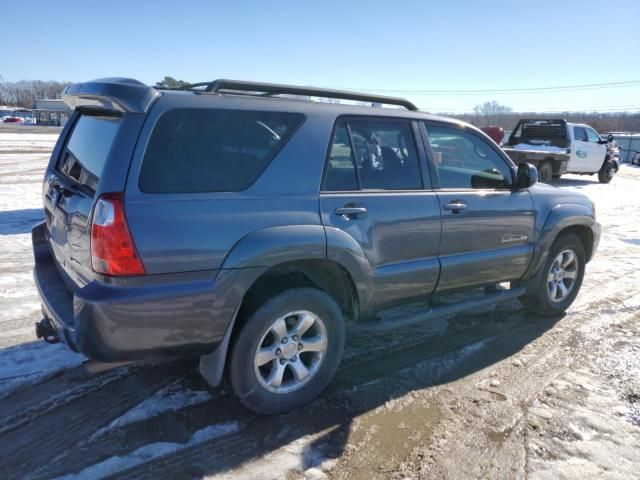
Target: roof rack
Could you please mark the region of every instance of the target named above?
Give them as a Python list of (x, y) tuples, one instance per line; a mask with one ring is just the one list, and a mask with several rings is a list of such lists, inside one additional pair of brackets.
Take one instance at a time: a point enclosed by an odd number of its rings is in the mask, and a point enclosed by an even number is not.
[(176, 89), (198, 91), (208, 93), (219, 93), (223, 92), (238, 93), (261, 93), (271, 95), (281, 94), (300, 95), (368, 102), (381, 104), (401, 106), (411, 111), (418, 111), (418, 108), (411, 102), (403, 98), (375, 95), (339, 90), (278, 84), (245, 81), (224, 79), (220, 79), (210, 82), (204, 82), (192, 84), (182, 87)]

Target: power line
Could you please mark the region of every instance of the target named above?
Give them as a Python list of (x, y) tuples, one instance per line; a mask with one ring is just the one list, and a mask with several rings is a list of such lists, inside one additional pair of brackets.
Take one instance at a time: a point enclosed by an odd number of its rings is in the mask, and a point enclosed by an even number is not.
[[(635, 106), (612, 108), (578, 108), (556, 109), (523, 109), (513, 110), (509, 112), (496, 112), (495, 115), (505, 114), (507, 115), (521, 113), (586, 113), (621, 113), (628, 112), (634, 114), (638, 114), (640, 109), (640, 105)], [(474, 114), (475, 112), (469, 109), (459, 109), (459, 110), (432, 108), (420, 108), (424, 111), (429, 111), (437, 113), (456, 114)]]
[(591, 90), (598, 89), (619, 88), (640, 86), (640, 80), (630, 80), (614, 82), (582, 84), (557, 86), (493, 89), (444, 90), (412, 90), (364, 88), (349, 90), (354, 90), (391, 93), (400, 94), (425, 95), (467, 95), (490, 94), (524, 94), (547, 93), (556, 91), (559, 92), (571, 90)]
[[(616, 105), (614, 106), (596, 106), (574, 107), (565, 108), (555, 107), (539, 107), (534, 111), (547, 112), (581, 112), (617, 111), (634, 110), (640, 109), (640, 105)], [(458, 107), (449, 108), (443, 107), (430, 107), (432, 108), (422, 107), (421, 109), (446, 112), (472, 112), (473, 109)], [(528, 110), (519, 110), (523, 112)], [(511, 112), (503, 112), (507, 114)], [(527, 111), (533, 111), (532, 109)]]

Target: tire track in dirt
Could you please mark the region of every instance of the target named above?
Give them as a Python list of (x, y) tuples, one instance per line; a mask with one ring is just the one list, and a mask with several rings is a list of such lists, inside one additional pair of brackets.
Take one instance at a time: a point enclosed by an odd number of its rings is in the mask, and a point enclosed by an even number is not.
[[(244, 425), (250, 425), (254, 416), (242, 407), (234, 396), (225, 392), (215, 399), (203, 405), (188, 408), (178, 412), (172, 412), (110, 432), (86, 446), (80, 454), (63, 455), (53, 461), (51, 466), (41, 469), (29, 478), (48, 478), (78, 471), (116, 455), (124, 455), (150, 442), (149, 431), (154, 433), (152, 442), (168, 442), (185, 443), (194, 432), (211, 424), (237, 421)], [(479, 332), (472, 329), (467, 334), (444, 341), (439, 336), (425, 341), (411, 335), (413, 345), (389, 350), (380, 350), (374, 355), (364, 353), (347, 361), (335, 380), (330, 386), (324, 396), (327, 401), (334, 394), (340, 395), (344, 390), (359, 384), (371, 382), (402, 369), (454, 352), (478, 341), (487, 335), (484, 331)], [(216, 444), (216, 450), (220, 448), (220, 443), (230, 441), (231, 458), (241, 458), (244, 450), (237, 451), (233, 437), (226, 440), (217, 439), (210, 444)], [(259, 442), (264, 433), (258, 430), (254, 439), (244, 428), (235, 435), (251, 442)], [(269, 429), (282, 429), (281, 417), (272, 417), (268, 422)], [(192, 378), (191, 382), (196, 382), (196, 388), (204, 388), (204, 382), (198, 378)], [(371, 369), (371, 363), (379, 364), (383, 368)], [(289, 433), (294, 437), (300, 433), (294, 429)], [(437, 348), (429, 348), (430, 343), (437, 343)], [(162, 431), (161, 438), (157, 436), (158, 431)], [(120, 439), (126, 438), (126, 446)]]
[[(143, 478), (147, 471), (184, 472), (189, 458), (202, 466), (203, 471), (214, 470), (225, 464), (232, 465), (247, 457), (247, 449), (237, 449), (237, 442), (260, 443), (264, 436), (264, 427), (269, 431), (281, 430), (283, 426), (282, 417), (260, 418), (261, 429), (252, 428), (254, 420), (250, 413), (237, 406), (237, 401), (231, 394), (225, 394), (202, 406), (191, 407), (182, 412), (173, 412), (114, 431), (83, 448), (80, 455), (64, 455), (65, 449), (87, 438), (94, 432), (147, 397), (156, 390), (188, 372), (178, 371), (175, 376), (157, 383), (152, 380), (140, 395), (131, 398), (116, 411), (102, 412), (99, 419), (90, 426), (68, 435), (64, 448), (57, 447), (47, 458), (55, 460), (51, 468), (40, 468), (34, 478), (46, 478), (80, 470), (114, 455), (124, 455), (149, 442), (149, 437), (157, 441), (158, 427), (164, 425), (164, 433), (169, 432), (168, 425), (177, 431), (162, 440), (183, 443), (191, 434), (214, 420), (219, 422), (240, 420), (245, 427), (235, 434), (186, 449), (166, 458), (161, 458), (121, 473), (122, 478)], [(400, 334), (408, 339), (406, 346), (369, 352), (365, 351), (347, 360), (320, 402), (333, 401), (332, 397), (340, 397), (351, 388), (374, 382), (394, 373), (429, 361), (440, 360), (478, 342), (485, 341), (484, 349), (493, 348), (497, 342), (533, 329), (543, 331), (551, 327), (554, 321), (546, 325), (544, 321), (535, 326), (522, 310), (511, 312), (498, 310), (489, 314), (459, 316), (452, 319), (446, 331), (436, 335), (420, 336), (420, 326), (404, 330)], [(97, 399), (93, 394), (103, 389), (129, 392), (133, 385), (144, 383), (143, 379), (148, 373), (143, 367), (141, 372), (110, 372), (103, 377), (90, 378), (77, 372), (66, 372), (65, 382), (51, 380), (18, 392), (30, 408), (20, 410), (14, 403), (13, 411), (8, 411), (2, 423), (5, 432), (30, 421), (37, 420), (39, 411), (48, 430), (57, 428), (56, 422), (50, 422), (49, 413), (68, 406), (84, 415), (82, 406), (76, 406), (76, 398), (84, 397), (92, 413)], [(292, 429), (272, 446), (276, 448), (305, 435), (313, 434), (335, 423), (335, 419), (348, 419), (353, 412), (341, 411), (342, 407), (332, 410), (326, 419), (327, 425), (315, 423), (314, 428)], [(377, 334), (363, 341), (368, 344), (384, 343), (387, 336)], [(31, 465), (9, 473), (17, 477), (34, 469)], [(95, 395), (107, 401), (113, 398), (111, 392)], [(226, 454), (211, 456), (211, 447)], [(29, 437), (34, 433), (20, 430), (20, 436)], [(443, 373), (436, 368), (430, 375), (437, 376)], [(124, 379), (107, 376), (127, 375)], [(0, 445), (5, 441), (6, 436), (0, 436)], [(55, 400), (55, 391), (60, 398), (59, 404)], [(126, 445), (117, 439), (127, 438)], [(112, 383), (114, 388), (104, 388)], [(532, 335), (524, 335), (528, 341)], [(29, 393), (38, 392), (30, 398)]]
[[(439, 335), (426, 341), (416, 341), (413, 345), (377, 352), (373, 355), (365, 353), (345, 363), (321, 399), (308, 406), (283, 416), (273, 417), (257, 417), (247, 421), (244, 428), (237, 433), (187, 448), (115, 474), (108, 478), (129, 479), (154, 478), (161, 474), (173, 478), (191, 478), (195, 475), (211, 474), (235, 467), (248, 460), (257, 458), (303, 437), (321, 435), (324, 431), (350, 425), (354, 417), (375, 407), (388, 398), (385, 392), (382, 398), (359, 398), (354, 407), (349, 397), (359, 395), (348, 391), (354, 386), (357, 390), (364, 385), (370, 384), (401, 371), (433, 361), (441, 363), (450, 357), (454, 362), (462, 350), (480, 342), (486, 342), (483, 348), (491, 348), (497, 335), (508, 336), (515, 332), (504, 323), (520, 324), (519, 330), (531, 330), (531, 325), (523, 324), (523, 316), (520, 312), (496, 323), (490, 320), (458, 335)], [(427, 379), (417, 388), (424, 388), (436, 382), (446, 371), (435, 368), (430, 371), (431, 379)], [(231, 397), (227, 401), (236, 401)]]
[[(498, 388), (478, 387), (478, 381), (473, 379), (456, 388), (456, 397), (465, 399), (464, 407), (443, 416), (436, 437), (446, 438), (448, 444), (454, 444), (459, 447), (453, 449), (413, 452), (413, 460), (431, 458), (430, 466), (443, 475), (470, 478), (506, 477), (527, 478), (527, 457), (526, 442), (528, 409), (531, 404), (555, 378), (565, 372), (581, 358), (580, 352), (596, 347), (595, 340), (584, 338), (579, 329), (589, 323), (599, 323), (602, 313), (619, 304), (617, 297), (603, 301), (592, 302), (577, 314), (571, 314), (563, 318), (558, 329), (541, 339), (538, 345), (531, 345), (529, 349), (535, 349), (534, 355), (527, 355), (525, 366), (501, 365), (500, 384)], [(454, 417), (460, 417), (460, 409), (465, 416), (474, 418), (474, 428), (452, 429), (445, 424)], [(415, 465), (404, 473), (419, 471), (424, 474), (419, 465)], [(447, 412), (447, 402), (442, 402), (442, 411)], [(484, 392), (491, 394), (483, 397)]]
[(5, 479), (21, 478), (64, 452), (89, 438), (92, 434), (129, 410), (159, 389), (185, 375), (186, 361), (175, 361), (144, 367), (134, 375), (129, 375), (105, 384), (98, 385), (98, 389), (90, 394), (76, 397), (71, 401), (58, 406), (54, 405), (43, 415), (33, 417), (20, 428), (12, 429), (0, 436), (0, 450), (3, 454), (0, 460), (0, 471), (5, 472)]
[(13, 392), (6, 397), (0, 400), (0, 436), (30, 421), (34, 421), (45, 415), (53, 409), (61, 407), (91, 393), (128, 374), (126, 368), (114, 370), (101, 375), (92, 376), (86, 371), (86, 367), (82, 365), (63, 372), (35, 385), (22, 387)]
[(245, 423), (253, 417), (228, 393), (223, 392), (211, 401), (179, 410), (166, 412), (150, 418), (107, 431), (80, 448), (67, 451), (31, 474), (26, 478), (33, 480), (56, 478), (73, 472), (77, 472), (115, 456), (123, 456), (150, 443), (150, 437), (156, 442), (186, 443), (195, 432), (214, 424), (219, 424), (235, 421), (239, 418)]

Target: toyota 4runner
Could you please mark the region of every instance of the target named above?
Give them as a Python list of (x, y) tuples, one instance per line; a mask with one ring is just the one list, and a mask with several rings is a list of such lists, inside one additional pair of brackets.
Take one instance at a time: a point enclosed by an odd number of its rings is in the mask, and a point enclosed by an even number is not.
[[(128, 361), (176, 355), (199, 355), (201, 375), (214, 387), (227, 371), (234, 392), (245, 406), (259, 413), (280, 413), (312, 401), (325, 388), (336, 371), (342, 355), (347, 321), (356, 323), (355, 330), (395, 328), (518, 297), (525, 307), (544, 316), (564, 313), (579, 292), (586, 266), (597, 248), (600, 232), (592, 202), (583, 195), (537, 183), (537, 169), (526, 163), (516, 166), (484, 133), (466, 123), (421, 113), (408, 100), (331, 90), (225, 80), (191, 85), (178, 91), (155, 89), (134, 80), (113, 78), (72, 85), (65, 90), (63, 99), (74, 111), (59, 138), (46, 170), (43, 186), (45, 221), (33, 228), (34, 273), (45, 316), (36, 326), (37, 335), (49, 341), (63, 341), (72, 349), (99, 361)], [(378, 315), (383, 310), (418, 299), (431, 305), (416, 314)], [(315, 97), (348, 100), (359, 105), (310, 101)], [(446, 301), (465, 290), (465, 300)]]

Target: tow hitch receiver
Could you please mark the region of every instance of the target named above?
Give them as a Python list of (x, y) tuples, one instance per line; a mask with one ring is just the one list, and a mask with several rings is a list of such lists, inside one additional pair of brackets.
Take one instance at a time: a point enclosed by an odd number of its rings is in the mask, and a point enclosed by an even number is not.
[(56, 343), (60, 342), (57, 332), (49, 320), (45, 317), (35, 324), (36, 335), (38, 339), (42, 338), (48, 343)]

